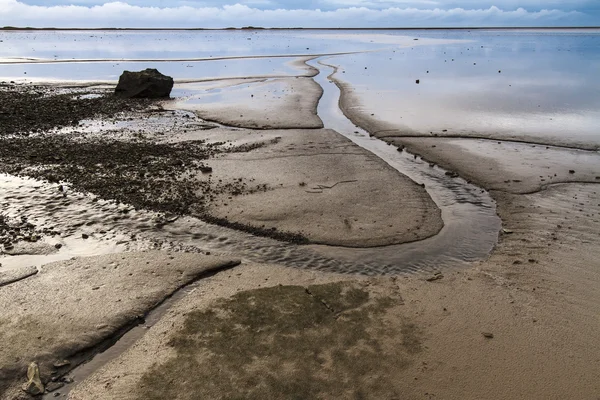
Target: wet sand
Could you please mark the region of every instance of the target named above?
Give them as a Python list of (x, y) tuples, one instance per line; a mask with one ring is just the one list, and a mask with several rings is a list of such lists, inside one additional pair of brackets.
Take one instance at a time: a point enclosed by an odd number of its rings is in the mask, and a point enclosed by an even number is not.
[[(382, 322), (375, 314), (366, 326), (384, 324), (392, 338), (380, 333), (371, 338), (377, 347), (363, 346), (359, 364), (364, 365), (374, 356), (380, 358), (380, 366), (357, 378), (355, 383), (335, 387), (335, 377), (348, 372), (344, 364), (322, 364), (318, 369), (326, 384), (318, 383), (308, 377), (290, 375), (302, 362), (289, 359), (286, 351), (269, 354), (262, 362), (268, 365), (287, 365), (284, 369), (257, 374), (254, 380), (267, 375), (272, 383), (256, 394), (243, 384), (248, 378), (238, 371), (225, 374), (228, 394), (258, 397), (287, 383), (311, 387), (326, 398), (357, 395), (370, 384), (361, 379), (374, 376), (388, 385), (374, 387), (366, 399), (401, 394), (403, 398), (494, 399), (592, 398), (598, 393), (598, 343), (594, 340), (598, 325), (596, 307), (599, 302), (596, 235), (600, 224), (597, 185), (559, 185), (537, 194), (523, 195), (497, 193), (500, 215), (511, 234), (505, 234), (490, 259), (460, 270), (444, 271), (443, 275), (359, 278), (287, 269), (276, 266), (244, 264), (234, 270), (221, 273), (204, 282), (180, 303), (139, 342), (115, 361), (100, 370), (71, 393), (71, 399), (99, 399), (107, 394), (116, 399), (136, 399), (143, 393), (167, 393), (171, 390), (180, 390), (179, 398), (192, 398), (199, 393), (218, 398), (213, 389), (220, 383), (192, 383), (189, 377), (204, 373), (201, 362), (212, 362), (211, 354), (220, 357), (220, 365), (228, 365), (230, 355), (207, 341), (196, 354), (201, 364), (189, 364), (172, 339), (185, 332), (192, 312), (223, 307), (221, 301), (240, 293), (259, 296), (261, 289), (293, 284), (315, 292), (314, 286), (335, 282), (349, 282), (375, 299), (383, 295), (392, 302)], [(306, 293), (279, 298), (264, 308), (275, 310), (301, 300)], [(384, 348), (395, 345), (403, 366), (388, 367)], [(337, 350), (335, 341), (325, 344), (316, 340), (313, 349), (325, 358)], [(342, 311), (339, 318), (353, 318), (352, 311)], [(585, 210), (571, 201), (575, 195), (585, 206)], [(243, 365), (260, 371), (261, 366), (250, 362)], [(344, 349), (352, 355), (356, 348), (349, 344)], [(156, 349), (151, 360), (147, 357), (148, 348)], [(193, 386), (193, 393), (180, 389)], [(355, 329), (365, 326), (355, 322)]]
[[(268, 236), (268, 232), (292, 233), (313, 242), (362, 247), (427, 239), (441, 230), (441, 213), (422, 187), (340, 135), (315, 124), (312, 129), (272, 131), (269, 116), (279, 103), (290, 114), (290, 106), (284, 101), (254, 108), (248, 127), (238, 118), (234, 128), (196, 118), (163, 131), (154, 144), (202, 143), (202, 152), (213, 142), (224, 148), (242, 146), (243, 151), (214, 151), (200, 166), (213, 168), (211, 174), (192, 170), (191, 181), (213, 182), (186, 192), (190, 197), (219, 183), (201, 210), (224, 225), (200, 234), (192, 206), (179, 217), (173, 213), (181, 203), (155, 204), (152, 217), (144, 212), (149, 203), (139, 202), (132, 221), (152, 221), (135, 246), (151, 248), (153, 231), (159, 226), (163, 251), (82, 258), (34, 268), (21, 263), (1, 277), (0, 296), (10, 312), (0, 324), (2, 338), (18, 343), (0, 366), (3, 375), (0, 398), (28, 398), (20, 389), (28, 363), (38, 360), (44, 382), (59, 381), (77, 363), (61, 364), (63, 358), (76, 360), (80, 349), (93, 348), (150, 309), (174, 291), (210, 269), (236, 264), (236, 246), (229, 243), (240, 239), (242, 264), (201, 280), (135, 343), (77, 385), (68, 385), (70, 399), (196, 398), (199, 394), (205, 397), (286, 398), (301, 393), (314, 398), (385, 398), (502, 399), (593, 398), (599, 394), (600, 344), (594, 339), (600, 326), (597, 310), (600, 303), (597, 236), (600, 231), (600, 198), (598, 194), (596, 153), (580, 149), (469, 139), (418, 137), (393, 137), (379, 134), (383, 129), (399, 130), (364, 113), (348, 85), (342, 85), (341, 111), (369, 133), (423, 158), (425, 169), (430, 162), (444, 166), (457, 185), (467, 186), (462, 177), (489, 191), (502, 221), (498, 244), (491, 254), (454, 267), (429, 265), (384, 277), (365, 277), (348, 272), (386, 274), (386, 268), (346, 269), (332, 262), (334, 251), (325, 259), (310, 255), (311, 246), (298, 249), (288, 246), (267, 262), (254, 262), (249, 254), (272, 251), (257, 244), (291, 237), (287, 235), (253, 239), (248, 234)], [(39, 234), (47, 244), (53, 234), (12, 220), (7, 232), (19, 223), (19, 242), (32, 251), (31, 237)], [(127, 215), (120, 226), (113, 223), (109, 236), (100, 222), (89, 235), (111, 243), (127, 228)], [(96, 315), (86, 313), (116, 296), (114, 290), (128, 294), (128, 303)], [(315, 92), (309, 89), (298, 115), (316, 109)], [(151, 135), (155, 128), (118, 128), (121, 135)], [(231, 122), (230, 110), (215, 107), (212, 121)], [(140, 298), (130, 289), (144, 283), (150, 285)], [(251, 188), (240, 194), (232, 182), (244, 182)], [(289, 268), (294, 259), (317, 267)], [(369, 220), (357, 230), (350, 216)], [(73, 320), (54, 329), (65, 334), (48, 334), (54, 323)], [(224, 254), (219, 259), (184, 251)], [(35, 174), (21, 159), (20, 173)], [(225, 231), (244, 227), (247, 237)], [(206, 365), (223, 365), (223, 370), (211, 372)], [(102, 211), (111, 216), (115, 208), (108, 203)], [(73, 294), (60, 304), (61, 292)], [(80, 225), (72, 227), (72, 234), (81, 235)], [(294, 124), (288, 113), (281, 124)], [(222, 243), (204, 248), (197, 242)], [(387, 215), (390, 231), (380, 222)], [(174, 113), (174, 120), (189, 119), (181, 114)], [(422, 213), (411, 226), (416, 209)], [(377, 189), (393, 185), (388, 193)], [(195, 245), (185, 246), (197, 234)], [(185, 152), (177, 157), (188, 163)], [(221, 336), (231, 328), (235, 335)]]

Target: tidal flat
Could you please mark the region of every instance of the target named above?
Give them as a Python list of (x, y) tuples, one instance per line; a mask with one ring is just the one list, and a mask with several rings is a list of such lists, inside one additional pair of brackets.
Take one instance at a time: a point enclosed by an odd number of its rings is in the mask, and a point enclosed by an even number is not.
[[(385, 398), (504, 399), (591, 398), (600, 392), (600, 343), (594, 339), (600, 326), (600, 246), (600, 136), (599, 29), (404, 30), (246, 30), (214, 31), (0, 31), (0, 306), (0, 337), (9, 350), (0, 357), (0, 399), (26, 399), (35, 394), (70, 399), (215, 398)], [(122, 71), (155, 68), (176, 80), (169, 100), (123, 100), (113, 96), (114, 87)]]

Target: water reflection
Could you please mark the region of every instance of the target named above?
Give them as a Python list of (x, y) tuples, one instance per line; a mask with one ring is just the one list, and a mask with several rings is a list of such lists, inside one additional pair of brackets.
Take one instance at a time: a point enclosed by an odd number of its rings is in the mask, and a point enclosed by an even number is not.
[(205, 58), (229, 56), (305, 55), (324, 53), (362, 51), (385, 47), (388, 43), (365, 42), (361, 40), (346, 40), (342, 38), (335, 39), (334, 35), (311, 34), (306, 31), (123, 31), (32, 31), (26, 32), (0, 31), (0, 58), (27, 57), (55, 60), (84, 59), (162, 59)]
[(600, 30), (580, 31), (476, 31), (472, 32), (440, 31), (422, 32), (424, 36), (448, 39), (469, 39), (469, 42), (424, 46), (334, 57), (328, 61), (341, 67), (338, 77), (355, 88), (366, 116), (374, 112), (376, 118), (392, 124), (402, 133), (513, 138), (524, 136), (543, 142), (555, 142), (578, 146), (599, 147), (598, 123), (600, 119), (600, 80), (596, 79), (600, 64)]
[(163, 62), (159, 61), (145, 62), (84, 62), (62, 63), (18, 63), (2, 65), (0, 72), (0, 80), (10, 80), (34, 82), (41, 81), (45, 82), (78, 81), (99, 81), (103, 82), (116, 81), (124, 70), (137, 71), (147, 68), (156, 68), (162, 73), (174, 77), (178, 80), (201, 80), (227, 78), (238, 78), (252, 76), (291, 76), (303, 75), (308, 72), (290, 63), (296, 58), (260, 58), (258, 59), (236, 59), (207, 61)]

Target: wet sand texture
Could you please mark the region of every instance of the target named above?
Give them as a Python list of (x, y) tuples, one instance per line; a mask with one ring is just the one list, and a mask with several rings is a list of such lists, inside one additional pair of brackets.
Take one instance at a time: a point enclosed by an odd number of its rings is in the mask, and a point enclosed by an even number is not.
[(84, 355), (85, 351), (116, 335), (122, 329), (138, 323), (143, 316), (177, 289), (207, 273), (235, 265), (236, 261), (232, 259), (181, 253), (150, 252), (146, 253), (131, 253), (74, 259), (45, 265), (36, 274), (25, 279), (0, 288), (0, 301), (3, 311), (0, 320), (0, 341), (4, 344), (0, 357), (0, 399), (12, 399), (18, 394), (29, 363), (36, 361), (40, 366), (42, 380), (47, 383), (54, 368), (53, 364), (62, 360)]
[[(168, 105), (169, 108), (192, 110), (201, 118), (230, 126), (261, 129), (312, 128), (322, 128), (323, 124), (316, 112), (317, 105), (323, 89), (310, 78), (295, 77), (266, 80), (252, 83), (243, 83), (235, 82), (232, 86), (213, 89), (201, 90), (202, 85), (195, 84), (191, 96), (176, 101)], [(177, 85), (184, 90), (188, 84)], [(203, 85), (209, 87), (214, 85)]]
[(344, 246), (363, 247), (378, 246), (419, 240), (436, 234), (443, 226), (439, 210), (423, 188), (387, 165), (380, 159), (331, 130), (293, 130), (264, 134), (263, 140), (273, 135), (282, 138), (277, 143), (248, 153), (231, 154), (211, 160), (210, 164), (215, 172), (213, 180), (237, 175), (249, 181), (268, 184), (270, 190), (213, 202), (209, 209), (210, 214), (239, 223), (297, 233), (316, 243)]
[[(232, 394), (267, 396), (270, 390), (316, 390), (336, 398), (362, 393), (365, 398), (393, 398), (394, 390), (405, 399), (440, 398), (454, 400), (495, 399), (594, 398), (600, 389), (597, 377), (600, 344), (595, 339), (599, 324), (597, 313), (600, 296), (596, 283), (600, 277), (597, 268), (598, 248), (594, 240), (600, 227), (598, 193), (595, 185), (572, 185), (555, 186), (543, 192), (527, 195), (497, 193), (500, 215), (512, 233), (505, 234), (491, 258), (470, 268), (423, 276), (360, 279), (268, 266), (242, 265), (206, 280), (130, 350), (100, 370), (70, 394), (74, 400), (100, 399), (107, 394), (118, 400), (149, 398), (176, 391), (185, 399), (197, 392), (210, 393), (211, 398), (226, 398)], [(219, 331), (212, 331), (201, 323), (211, 321), (211, 310), (218, 310), (219, 326), (223, 328), (245, 316), (237, 338), (226, 342), (235, 345), (246, 336), (246, 329), (255, 328), (252, 338), (267, 338), (273, 324), (311, 323), (309, 329), (291, 337), (292, 342), (324, 329), (330, 337), (341, 338), (337, 329), (350, 324), (351, 331), (369, 336), (357, 349), (346, 342), (309, 340), (304, 354), (291, 359), (294, 349), (287, 348), (250, 363), (249, 371), (261, 371), (270, 364), (279, 366), (254, 376), (261, 382), (268, 380), (267, 385), (248, 384), (250, 378), (230, 361), (243, 359), (243, 353), (260, 354), (260, 342), (251, 342), (237, 354), (223, 352)], [(357, 308), (348, 312), (337, 303), (347, 297), (337, 296), (332, 300), (322, 288), (343, 279), (347, 282), (339, 285), (357, 290), (355, 299), (361, 300), (368, 293), (369, 302), (384, 298), (385, 314), (378, 314), (375, 306), (364, 319), (355, 319)], [(359, 357), (351, 368), (370, 367), (358, 378), (346, 382), (341, 389), (335, 379), (347, 365), (335, 362), (339, 343), (344, 343), (346, 361)], [(220, 379), (197, 380), (188, 372), (206, 373), (203, 363), (211, 360), (221, 366)], [(299, 313), (295, 307), (311, 298), (309, 292), (323, 302), (313, 312)], [(239, 313), (238, 307), (262, 304), (255, 314)], [(294, 367), (321, 360), (304, 374)], [(264, 301), (270, 292), (279, 294), (276, 301)], [(394, 354), (396, 364), (387, 364), (386, 355)], [(202, 337), (193, 327), (210, 330)], [(279, 284), (298, 286), (302, 289), (280, 288)], [(369, 363), (375, 353), (383, 362)], [(147, 348), (156, 349), (151, 360), (147, 355)], [(586, 208), (571, 202), (575, 196)], [(387, 384), (372, 387), (377, 381)]]

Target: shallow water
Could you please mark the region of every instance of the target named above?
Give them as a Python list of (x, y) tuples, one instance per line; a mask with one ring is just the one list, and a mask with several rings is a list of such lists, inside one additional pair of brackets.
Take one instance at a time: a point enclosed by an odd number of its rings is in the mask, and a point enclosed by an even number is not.
[(600, 65), (600, 30), (500, 30), (478, 30), (474, 31), (438, 31), (422, 32), (420, 36), (439, 38), (464, 39), (464, 42), (415, 47), (332, 57), (329, 62), (340, 67), (339, 79), (350, 84), (354, 90), (366, 115), (373, 113), (378, 120), (389, 123), (401, 133), (411, 135), (466, 136), (478, 136), (536, 141), (543, 143), (559, 143), (574, 146), (600, 148), (600, 136), (597, 131), (600, 120), (600, 81), (597, 76)]
[[(600, 80), (596, 78), (600, 65), (600, 29), (486, 30), (432, 30), (336, 31), (314, 30), (268, 31), (0, 31), (0, 79), (24, 82), (90, 81), (115, 82), (123, 70), (138, 70), (149, 67), (156, 68), (180, 81), (249, 77), (306, 75), (307, 71), (293, 64), (294, 56), (358, 52), (334, 57), (329, 61), (342, 67), (339, 76), (356, 90), (365, 113), (390, 124), (401, 134), (452, 136), (479, 136), (523, 140), (596, 149), (600, 147), (600, 138), (597, 127), (600, 121)], [(215, 59), (223, 57), (247, 57), (243, 59)]]
[(124, 70), (137, 71), (149, 68), (154, 68), (167, 75), (175, 77), (179, 81), (188, 81), (230, 78), (282, 76), (294, 76), (307, 74), (305, 70), (295, 67), (291, 63), (296, 58), (279, 58), (261, 58), (196, 61), (112, 61), (60, 63), (56, 62), (32, 63), (12, 63), (1, 65), (0, 74), (0, 80), (22, 82), (63, 82), (67, 81), (84, 82), (116, 82)]
[(220, 31), (213, 31), (17, 31), (0, 31), (0, 59), (33, 59), (56, 60), (88, 59), (103, 60), (138, 59), (150, 60), (187, 59), (229, 57), (248, 57), (286, 55), (309, 55), (372, 50), (387, 47), (391, 45), (405, 45), (410, 43), (414, 36), (411, 32), (389, 35), (382, 35), (377, 31), (334, 31), (302, 30), (296, 31), (240, 30)]
[(413, 269), (430, 268), (435, 265), (440, 268), (454, 266), (465, 261), (473, 261), (487, 257), (497, 243), (501, 222), (496, 213), (495, 204), (487, 192), (458, 178), (451, 178), (445, 175), (446, 171), (438, 167), (430, 167), (428, 163), (405, 152), (398, 152), (397, 148), (373, 137), (347, 119), (338, 107), (339, 88), (326, 77), (334, 70), (315, 61), (312, 65), (321, 69), (321, 73), (314, 79), (325, 89), (319, 105), (318, 113), (323, 120), (326, 128), (334, 129), (360, 146), (372, 152), (391, 166), (418, 183), (425, 183), (426, 190), (441, 210), (444, 223), (443, 229), (436, 236), (417, 242), (383, 247), (376, 249), (351, 249), (326, 246), (311, 246), (315, 251), (334, 258), (348, 260), (378, 262), (386, 269), (392, 271), (403, 265)]

